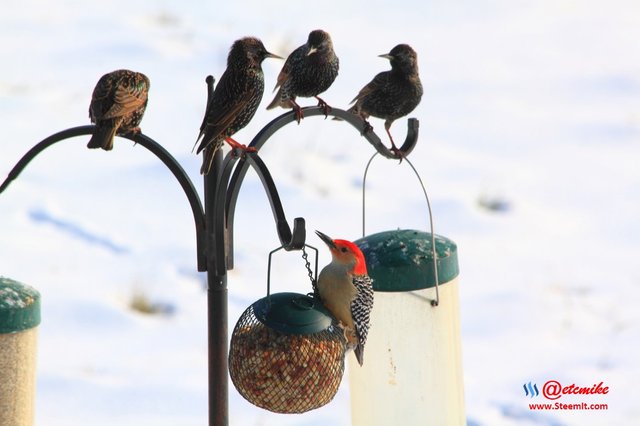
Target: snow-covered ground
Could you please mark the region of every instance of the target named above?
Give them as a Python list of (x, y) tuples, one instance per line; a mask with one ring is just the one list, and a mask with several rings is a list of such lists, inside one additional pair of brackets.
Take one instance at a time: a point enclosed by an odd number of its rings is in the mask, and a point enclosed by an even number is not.
[[(5, 5), (0, 16), (0, 179), (30, 147), (53, 132), (88, 123), (87, 110), (91, 92), (101, 74), (121, 67), (144, 71), (152, 81), (149, 106), (141, 127), (179, 160), (201, 192), (200, 159), (191, 153), (206, 99), (204, 77), (222, 75), (230, 43), (244, 35), (258, 35), (270, 51), (284, 56), (304, 42), (309, 31), (320, 27), (331, 33), (342, 66), (337, 80), (324, 97), (332, 106), (344, 107), (374, 74), (389, 67), (378, 55), (404, 41), (418, 50), (425, 97), (413, 115), (420, 120), (420, 142), (410, 158), (427, 185), (434, 207), (436, 231), (458, 243), (461, 274), (461, 309), (466, 410), (470, 425), (639, 425), (637, 384), (640, 377), (640, 273), (636, 264), (640, 255), (640, 7), (635, 0), (460, 1), (324, 2), (310, 4), (281, 1), (211, 2), (118, 0), (103, 2), (25, 0)], [(39, 156), (0, 198), (0, 273), (38, 288), (44, 301), (40, 331), (37, 402), (37, 425), (201, 425), (206, 423), (206, 324), (204, 275), (196, 272), (194, 227), (187, 201), (167, 169), (143, 148), (119, 138), (113, 152), (88, 151), (86, 137), (62, 142)], [(351, 240), (360, 237), (360, 181), (372, 148), (346, 124), (311, 117), (299, 126), (287, 126), (260, 152), (278, 185), (288, 217), (305, 216), (308, 228)], [(236, 218), (236, 268), (229, 273), (231, 325), (249, 304), (265, 294), (267, 253), (279, 244), (267, 200), (257, 176), (249, 172), (239, 200)], [(367, 233), (399, 227), (427, 229), (426, 211), (421, 192), (408, 166), (378, 159), (371, 169), (368, 187)], [(252, 407), (232, 387), (229, 393), (232, 425), (349, 425), (348, 389), (343, 385), (334, 402), (305, 415), (281, 416)], [(541, 386), (548, 380), (588, 387), (601, 381), (611, 389), (607, 395), (579, 400), (609, 404), (607, 411), (530, 411), (523, 389), (529, 380)], [(302, 261), (297, 253), (278, 253), (273, 268), (274, 291), (309, 291)], [(272, 93), (266, 92), (260, 112), (236, 137), (245, 144), (279, 112), (264, 110)], [(127, 307), (137, 294), (167, 308), (164, 315), (144, 315)], [(263, 66), (270, 90), (283, 62), (268, 59)], [(406, 122), (401, 119), (391, 129), (399, 140), (404, 137)], [(377, 133), (383, 135), (382, 121), (372, 120)], [(494, 203), (505, 206), (501, 211), (484, 207)], [(320, 265), (328, 261), (328, 253), (321, 252)]]

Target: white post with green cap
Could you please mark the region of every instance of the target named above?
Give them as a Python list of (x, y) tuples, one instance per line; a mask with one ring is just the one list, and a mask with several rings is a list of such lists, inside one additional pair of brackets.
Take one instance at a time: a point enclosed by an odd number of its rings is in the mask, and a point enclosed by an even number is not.
[[(457, 246), (452, 241), (440, 236), (434, 236), (437, 255), (437, 274), (435, 273), (431, 233), (412, 230), (396, 230), (378, 233), (355, 241), (365, 255), (369, 275), (373, 280), (375, 295), (363, 365), (359, 366), (352, 355), (348, 357), (352, 418), (352, 426), (413, 425), (466, 425), (465, 419), (459, 307)], [(436, 292), (436, 280), (439, 284)]]
[(37, 327), (40, 322), (40, 295), (35, 289), (8, 278), (0, 277), (0, 426), (18, 425), (23, 426), (34, 425), (35, 378)]

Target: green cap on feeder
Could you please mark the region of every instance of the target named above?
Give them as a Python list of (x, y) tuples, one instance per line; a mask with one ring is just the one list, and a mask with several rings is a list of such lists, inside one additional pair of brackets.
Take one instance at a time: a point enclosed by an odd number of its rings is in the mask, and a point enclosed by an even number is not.
[(268, 327), (283, 333), (297, 335), (312, 334), (324, 331), (331, 327), (333, 321), (330, 314), (319, 300), (309, 296), (296, 293), (290, 293), (277, 293), (263, 298), (257, 301), (253, 305), (253, 311), (257, 319)]
[(241, 316), (232, 333), (229, 355), (229, 370), (233, 384), (242, 396), (256, 406), (278, 413), (301, 413), (323, 406), (333, 399), (342, 380), (346, 347), (345, 337), (341, 329), (333, 324), (334, 320), (319, 301), (311, 296), (295, 293), (275, 293), (267, 296), (253, 303)]
[(0, 277), (0, 333), (12, 333), (21, 331), (35, 327), (40, 324), (40, 296), (39, 292), (31, 287), (5, 277)]
[[(389, 292), (414, 291), (434, 287), (436, 283), (433, 260), (432, 235), (426, 232), (414, 230), (395, 230), (377, 233), (367, 236), (355, 241), (365, 256), (368, 274), (373, 280), (374, 291)], [(459, 273), (456, 244), (449, 239), (436, 235), (435, 240), (437, 259), (437, 280), (440, 285), (455, 278)]]

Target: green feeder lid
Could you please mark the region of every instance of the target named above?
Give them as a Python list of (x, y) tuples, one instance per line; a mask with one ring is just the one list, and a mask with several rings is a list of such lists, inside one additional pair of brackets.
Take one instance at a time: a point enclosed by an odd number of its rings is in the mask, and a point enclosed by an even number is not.
[(5, 277), (0, 277), (0, 334), (12, 333), (21, 331), (35, 327), (40, 323), (40, 296), (39, 292), (31, 287)]
[[(368, 274), (373, 280), (373, 287), (375, 291), (388, 292), (413, 291), (434, 287), (436, 282), (434, 272), (431, 233), (414, 230), (393, 230), (367, 236), (355, 241), (365, 256)], [(439, 284), (445, 283), (456, 277), (459, 273), (456, 243), (444, 237), (435, 235)]]
[(272, 294), (257, 301), (252, 305), (254, 313), (257, 319), (265, 325), (282, 333), (291, 335), (312, 334), (323, 331), (330, 327), (333, 320), (331, 315), (321, 303), (316, 299), (307, 295), (289, 292)]

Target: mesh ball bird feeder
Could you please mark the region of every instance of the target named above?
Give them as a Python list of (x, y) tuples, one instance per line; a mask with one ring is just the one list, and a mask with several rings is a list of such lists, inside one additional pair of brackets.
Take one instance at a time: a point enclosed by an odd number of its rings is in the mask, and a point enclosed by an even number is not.
[(331, 401), (336, 393), (343, 377), (346, 342), (342, 330), (336, 326), (332, 317), (317, 298), (307, 295), (287, 292), (268, 295), (249, 306), (240, 317), (232, 333), (229, 355), (229, 369), (232, 382), (240, 394), (254, 405), (276, 413), (303, 413), (320, 407)]

